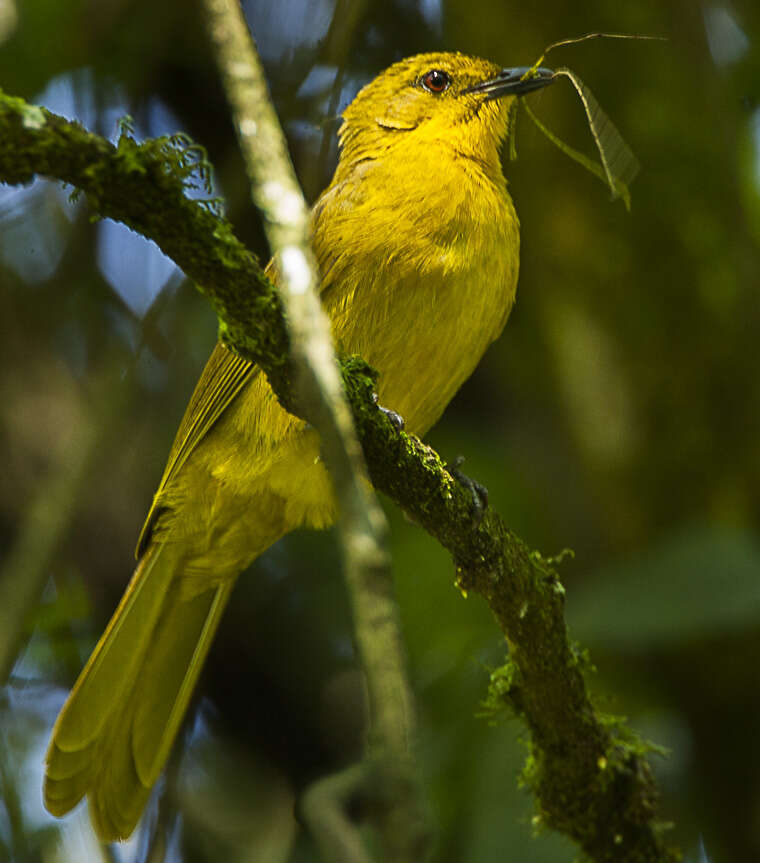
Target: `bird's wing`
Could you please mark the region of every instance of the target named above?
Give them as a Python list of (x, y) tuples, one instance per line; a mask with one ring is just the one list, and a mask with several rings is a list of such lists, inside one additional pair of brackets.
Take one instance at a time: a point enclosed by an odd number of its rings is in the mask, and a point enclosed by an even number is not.
[(136, 555), (139, 560), (147, 547), (155, 521), (161, 509), (162, 492), (182, 467), (192, 452), (223, 412), (241, 391), (261, 371), (255, 364), (235, 354), (218, 341), (193, 392), (193, 393), (174, 441), (165, 470), (137, 543)]
[[(176, 436), (160, 483), (140, 534), (135, 553), (138, 559), (144, 554), (157, 518), (162, 508), (162, 493), (184, 464), (192, 452), (223, 412), (243, 389), (260, 371), (259, 367), (235, 354), (221, 343), (217, 342), (192, 395)], [(332, 285), (332, 261), (323, 254), (317, 257), (323, 274), (321, 289), (323, 301)], [(275, 284), (279, 281), (275, 263), (272, 259), (264, 271)], [(315, 219), (319, 215), (326, 193), (315, 206)]]

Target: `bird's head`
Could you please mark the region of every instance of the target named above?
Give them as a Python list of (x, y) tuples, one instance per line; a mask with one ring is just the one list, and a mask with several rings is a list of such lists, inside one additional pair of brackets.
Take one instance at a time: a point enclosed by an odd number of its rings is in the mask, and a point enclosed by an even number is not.
[(423, 145), (449, 144), (465, 155), (485, 158), (498, 148), (507, 134), (510, 112), (518, 96), (547, 85), (555, 79), (551, 70), (539, 68), (532, 77), (522, 80), (528, 68), (502, 68), (490, 62), (458, 53), (440, 52), (416, 55), (392, 65), (363, 88), (344, 112), (340, 136), (343, 157), (352, 160), (376, 157), (385, 151), (416, 142)]

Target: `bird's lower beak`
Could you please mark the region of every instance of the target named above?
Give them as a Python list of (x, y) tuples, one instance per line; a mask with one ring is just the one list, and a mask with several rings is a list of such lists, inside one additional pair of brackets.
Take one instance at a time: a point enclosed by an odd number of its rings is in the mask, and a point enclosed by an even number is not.
[(555, 79), (555, 73), (547, 68), (516, 67), (504, 69), (494, 78), (469, 87), (464, 93), (482, 93), (488, 100), (500, 98), (509, 95), (521, 95), (544, 87), (552, 83)]

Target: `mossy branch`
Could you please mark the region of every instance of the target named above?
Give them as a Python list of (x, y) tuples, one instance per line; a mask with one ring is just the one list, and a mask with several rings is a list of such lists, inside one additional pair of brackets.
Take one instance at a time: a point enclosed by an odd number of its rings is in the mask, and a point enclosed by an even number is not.
[[(321, 452), (332, 479), (339, 510), (338, 534), (343, 560), (343, 576), (352, 611), (353, 629), (368, 694), (370, 746), (366, 755), (373, 769), (358, 772), (365, 791), (379, 788), (381, 775), (391, 783), (394, 792), (384, 796), (373, 820), (388, 858), (401, 863), (417, 863), (428, 832), (415, 755), (416, 714), (387, 547), (387, 523), (369, 479), (332, 344), (330, 323), (319, 299), (319, 270), (311, 246), (309, 211), (289, 157), (287, 143), (268, 93), (264, 70), (238, 0), (204, 0), (207, 28), (231, 110), (254, 201), (262, 215), (290, 333), (295, 407), (320, 433)], [(322, 810), (316, 803), (329, 800), (329, 794), (312, 796), (312, 823), (325, 846), (324, 859), (359, 862), (362, 836), (340, 800)], [(342, 813), (345, 831), (335, 831), (335, 812)], [(319, 834), (321, 813), (332, 828)]]
[[(583, 658), (570, 642), (564, 620), (564, 591), (556, 571), (538, 553), (532, 553), (489, 507), (477, 528), (472, 525), (471, 496), (448, 472), (436, 452), (416, 438), (397, 431), (373, 401), (373, 374), (361, 360), (352, 357), (342, 363), (344, 381), (373, 484), (396, 502), (452, 554), (460, 589), (481, 594), (490, 606), (510, 648), (509, 664), (494, 681), (493, 694), (523, 718), (531, 733), (531, 754), (525, 776), (535, 794), (539, 821), (572, 837), (592, 860), (628, 863), (667, 863), (680, 859), (677, 851), (666, 844), (656, 817), (657, 791), (643, 746), (632, 734), (599, 713), (592, 704), (583, 678)], [(189, 167), (167, 138), (139, 144), (124, 134), (117, 146), (23, 100), (0, 94), (0, 181), (25, 184), (38, 174), (60, 179), (82, 191), (97, 214), (117, 219), (155, 241), (209, 297), (224, 324), (225, 338), (238, 351), (261, 365), (283, 403), (292, 407), (288, 338), (277, 293), (263, 274), (253, 255), (236, 239), (228, 223), (200, 203), (184, 196)]]
[(221, 323), (223, 339), (240, 354), (261, 364), (286, 404), (291, 398), (289, 339), (278, 294), (264, 274), (254, 255), (235, 237), (230, 224), (215, 212), (215, 206), (186, 197), (186, 188), (197, 183), (199, 171), (196, 161), (188, 158), (189, 142), (181, 136), (164, 137), (137, 144), (124, 123), (117, 145), (65, 119), (0, 91), (0, 181), (11, 184), (26, 184), (38, 174), (61, 180), (85, 195), (94, 214), (119, 221), (152, 240), (209, 296)]

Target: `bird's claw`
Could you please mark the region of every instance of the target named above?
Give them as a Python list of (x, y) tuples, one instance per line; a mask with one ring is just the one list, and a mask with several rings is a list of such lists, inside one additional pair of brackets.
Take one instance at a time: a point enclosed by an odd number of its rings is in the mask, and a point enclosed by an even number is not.
[(405, 426), (405, 421), (401, 415), (391, 409), (386, 408), (379, 404), (377, 394), (373, 392), (373, 399), (378, 408), (389, 420), (397, 432), (398, 431), (402, 431)]
[(465, 461), (464, 457), (460, 455), (455, 458), (452, 462), (447, 464), (446, 468), (450, 475), (454, 478), (462, 485), (470, 491), (473, 502), (473, 528), (478, 527), (485, 513), (486, 508), (488, 504), (488, 491), (485, 486), (463, 473), (459, 468)]

